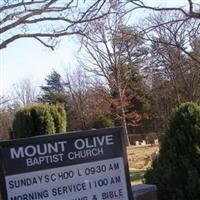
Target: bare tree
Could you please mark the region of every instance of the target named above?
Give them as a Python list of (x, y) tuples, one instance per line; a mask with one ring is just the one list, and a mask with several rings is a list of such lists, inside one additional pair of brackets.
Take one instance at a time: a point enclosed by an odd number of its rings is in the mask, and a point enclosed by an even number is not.
[(87, 35), (87, 31), (86, 30), (89, 22), (99, 19), (106, 16), (113, 8), (113, 3), (110, 3), (105, 0), (92, 1), (70, 0), (15, 0), (17, 1), (9, 0), (2, 0), (0, 3), (0, 32), (1, 36), (0, 45), (0, 49), (6, 48), (8, 44), (9, 44), (21, 38), (32, 38), (38, 41), (47, 47), (53, 49), (57, 42), (57, 38), (68, 35), (76, 34)]
[[(88, 113), (85, 113), (85, 99), (84, 101), (85, 92), (87, 91), (88, 83), (87, 83), (85, 75), (82, 71), (78, 70), (77, 72), (70, 76), (67, 72), (66, 77), (66, 86), (67, 86), (70, 97), (68, 100), (69, 109), (71, 113), (69, 117), (72, 117), (76, 119), (76, 127), (78, 127), (81, 129), (85, 129), (86, 127), (86, 114)], [(72, 125), (69, 126), (73, 129), (74, 129), (74, 126)], [(78, 121), (81, 124), (79, 125), (78, 126)], [(69, 120), (72, 121), (74, 120)]]
[(19, 104), (17, 105), (21, 106), (33, 103), (37, 101), (37, 97), (39, 93), (39, 92), (35, 84), (28, 79), (25, 79), (21, 81), (20, 82), (13, 85), (13, 97), (15, 104)]
[(129, 145), (128, 133), (127, 128), (125, 108), (125, 92), (127, 88), (129, 82), (135, 73), (136, 69), (139, 65), (141, 60), (145, 57), (141, 47), (142, 45), (142, 41), (132, 29), (122, 25), (123, 18), (122, 20), (121, 16), (116, 15), (115, 17), (106, 21), (96, 23), (94, 27), (98, 27), (98, 30), (94, 33), (91, 34), (92, 41), (83, 40), (82, 43), (85, 50), (87, 54), (87, 59), (83, 60), (82, 64), (87, 71), (98, 76), (103, 78), (107, 83), (111, 90), (116, 92), (119, 100), (120, 112), (121, 123), (124, 128), (125, 138), (126, 136), (127, 144)]
[(165, 11), (163, 11), (158, 13), (150, 15), (146, 18), (146, 22), (144, 26), (140, 26), (141, 31), (143, 36), (144, 36), (143, 39), (149, 42), (155, 43), (167, 46), (171, 46), (171, 48), (174, 48), (179, 49), (182, 54), (184, 54), (195, 62), (199, 65), (200, 63), (200, 59), (198, 55), (193, 54), (193, 50), (195, 42), (197, 45), (198, 38), (200, 35), (200, 21), (195, 19), (182, 20), (178, 20), (183, 16), (177, 12), (173, 12), (169, 13)]
[[(200, 53), (199, 48), (200, 34), (199, 23), (194, 20), (190, 20), (186, 21), (173, 23), (175, 22), (168, 23), (164, 25), (156, 27), (153, 32), (148, 38), (152, 43), (152, 57), (151, 55), (152, 62), (152, 66), (155, 71), (164, 73), (163, 76), (166, 80), (170, 80), (171, 85), (174, 89), (176, 96), (176, 100), (179, 105), (182, 102), (181, 97), (185, 100), (190, 101), (197, 101), (199, 98), (199, 84), (200, 80), (199, 76), (200, 70), (200, 59), (199, 61)], [(158, 24), (158, 20), (161, 22), (168, 17), (166, 15), (160, 14), (151, 19), (151, 24), (156, 26)]]
[[(196, 19), (200, 19), (200, 13), (199, 11), (200, 7), (200, 3), (196, 0), (190, 0), (180, 1), (180, 5), (175, 7), (169, 7), (164, 5), (160, 6), (160, 5), (157, 6), (156, 7), (154, 2), (149, 0), (150, 1), (140, 0), (129, 0), (125, 1), (122, 1), (120, 2), (126, 5), (128, 4), (126, 13), (127, 12), (131, 12), (137, 9), (146, 9), (158, 12), (163, 11), (169, 11), (167, 12), (175, 11), (181, 13), (183, 17), (182, 20), (186, 20), (190, 18)], [(169, 3), (171, 2), (166, 2)]]
[(4, 106), (6, 104), (10, 101), (10, 98), (5, 96), (6, 95), (2, 95), (1, 97), (0, 95), (0, 107)]
[(174, 108), (184, 102), (188, 101), (199, 102), (200, 96), (200, 54), (199, 45), (200, 35), (199, 22), (193, 19), (176, 22), (170, 21), (170, 18), (175, 19), (178, 13), (172, 13), (162, 12), (150, 17), (148, 26), (154, 27), (154, 30), (145, 35), (145, 38), (150, 44), (151, 53), (149, 59), (149, 71), (152, 71), (152, 95), (157, 108), (161, 128), (166, 128), (170, 114)]
[(12, 118), (13, 118), (12, 114), (6, 111), (4, 111), (0, 109), (0, 140), (3, 139), (7, 139), (9, 138), (10, 130), (12, 122)]
[(0, 96), (0, 140), (3, 139), (7, 139), (9, 138), (11, 123), (12, 125), (12, 119), (13, 117), (11, 112), (10, 114), (10, 108), (9, 110), (10, 102), (13, 100), (9, 97), (4, 95), (5, 96)]
[(74, 73), (70, 75), (67, 72), (66, 77), (66, 86), (68, 93), (67, 103), (68, 119), (70, 130), (76, 130), (92, 128), (92, 124), (94, 120), (98, 115), (103, 114), (108, 114), (110, 105), (108, 101), (106, 100), (107, 94), (105, 90), (105, 88), (103, 88), (97, 85), (93, 85), (93, 80), (91, 84), (91, 80), (82, 69), (78, 68)]
[[(175, 26), (176, 24), (180, 27), (189, 21), (191, 21), (190, 24), (194, 23), (193, 30), (193, 32), (198, 31), (199, 33), (200, 21), (200, 3), (196, 0), (185, 0), (179, 1), (179, 5), (177, 2), (174, 7), (172, 2), (168, 1), (166, 4), (165, 1), (154, 1), (148, 0), (150, 1), (142, 0), (126, 0), (124, 1), (120, 1), (120, 2), (124, 7), (123, 14), (126, 15), (128, 14), (131, 18), (132, 19), (135, 11), (138, 10), (142, 11), (147, 13), (143, 19), (139, 21), (139, 27), (140, 25), (142, 35), (146, 35), (148, 37), (144, 39), (150, 40), (149, 39), (148, 35), (153, 32), (157, 27), (162, 26), (162, 27), (166, 26), (170, 27), (170, 25), (171, 25)], [(168, 45), (175, 46), (181, 48), (181, 52), (182, 51), (189, 56), (194, 60), (200, 64), (200, 59), (198, 58), (193, 56), (188, 50), (188, 46), (186, 45), (191, 46), (187, 44), (188, 40), (187, 39), (184, 46), (179, 46), (175, 43), (170, 43), (170, 41), (165, 41)], [(151, 19), (153, 15), (154, 24), (145, 22), (145, 18), (149, 20), (151, 20)]]

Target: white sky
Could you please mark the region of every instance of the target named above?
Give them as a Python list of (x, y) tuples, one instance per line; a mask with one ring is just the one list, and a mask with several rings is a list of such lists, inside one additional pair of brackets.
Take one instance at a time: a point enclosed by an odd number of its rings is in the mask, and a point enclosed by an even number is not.
[(0, 95), (4, 94), (11, 91), (12, 85), (19, 82), (21, 80), (25, 79), (29, 79), (37, 85), (41, 85), (41, 83), (51, 72), (54, 69), (61, 74), (63, 74), (65, 70), (63, 69), (73, 67), (75, 64), (75, 54), (77, 53), (79, 46), (71, 37), (63, 39), (59, 46), (53, 51), (47, 48), (46, 48), (36, 41), (28, 39), (22, 39), (15, 42), (11, 44), (6, 48), (0, 51)]
[[(72, 37), (67, 38), (63, 39), (61, 44), (57, 47), (55, 51), (52, 51), (46, 48), (36, 41), (28, 39), (21, 39), (7, 46), (7, 48), (0, 51), (0, 96), (6, 93), (9, 94), (12, 88), (12, 85), (24, 79), (29, 79), (38, 85), (41, 85), (42, 82), (46, 77), (54, 69), (63, 75), (64, 68), (72, 68), (77, 64), (75, 63), (76, 59), (75, 56), (80, 45), (72, 39)], [(183, 4), (185, 0), (146, 0), (146, 2), (153, 2), (157, 4), (165, 3), (167, 6), (171, 6)], [(200, 0), (195, 1), (200, 3)]]

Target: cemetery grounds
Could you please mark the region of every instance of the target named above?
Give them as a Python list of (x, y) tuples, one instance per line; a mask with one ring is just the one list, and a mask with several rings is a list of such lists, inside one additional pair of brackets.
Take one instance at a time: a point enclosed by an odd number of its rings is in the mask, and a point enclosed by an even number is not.
[(147, 169), (150, 168), (153, 160), (156, 159), (156, 156), (159, 150), (159, 145), (157, 144), (150, 144), (146, 145), (139, 145), (141, 146), (132, 145), (128, 147), (127, 146), (127, 151), (129, 167), (131, 183), (132, 185), (136, 185), (142, 183), (143, 181), (143, 177)]

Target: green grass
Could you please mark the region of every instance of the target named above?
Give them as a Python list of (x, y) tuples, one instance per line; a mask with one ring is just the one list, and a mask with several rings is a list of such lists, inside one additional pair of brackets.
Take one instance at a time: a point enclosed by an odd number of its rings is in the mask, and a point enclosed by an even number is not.
[(143, 183), (145, 171), (130, 171), (130, 177), (132, 186), (133, 185), (135, 185)]

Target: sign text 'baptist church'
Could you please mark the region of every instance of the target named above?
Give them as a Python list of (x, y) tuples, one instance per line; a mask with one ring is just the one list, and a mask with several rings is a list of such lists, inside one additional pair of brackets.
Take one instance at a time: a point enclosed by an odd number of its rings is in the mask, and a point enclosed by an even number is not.
[(73, 133), (39, 137), (2, 142), (0, 143), (1, 161), (1, 181), (3, 200), (111, 200), (131, 200), (132, 196), (130, 190), (130, 181), (128, 175), (128, 168), (124, 148), (122, 143), (121, 128), (79, 132)]

